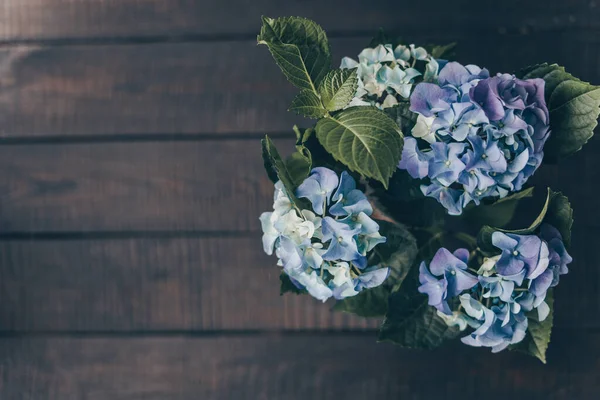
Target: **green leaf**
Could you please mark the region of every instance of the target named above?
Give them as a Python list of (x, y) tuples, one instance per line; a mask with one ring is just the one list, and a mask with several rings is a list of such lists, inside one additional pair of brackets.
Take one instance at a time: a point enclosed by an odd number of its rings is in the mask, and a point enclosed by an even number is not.
[(358, 78), (356, 73), (356, 69), (336, 69), (330, 71), (324, 78), (318, 89), (323, 104), (328, 111), (337, 111), (347, 106), (356, 93), (358, 82)]
[(431, 56), (436, 59), (443, 59), (450, 60), (454, 58), (455, 54), (456, 43), (448, 43), (450, 44), (433, 46), (428, 51)]
[(276, 62), (289, 81), (299, 88), (309, 90), (316, 94), (318, 85), (330, 68), (331, 60), (330, 49), (326, 35), (322, 28), (314, 22), (304, 18), (296, 17), (287, 17), (274, 19), (263, 16), (261, 31), (257, 38), (258, 43), (267, 45)]
[(464, 218), (480, 225), (488, 225), (498, 227), (505, 227), (512, 219), (517, 207), (522, 199), (529, 198), (533, 196), (534, 187), (531, 187), (498, 200), (490, 204), (483, 204), (469, 208), (464, 213)]
[(310, 151), (302, 146), (298, 146), (300, 147), (299, 151), (292, 153), (288, 158), (286, 162), (286, 167), (292, 180), (294, 187), (298, 187), (308, 176), (312, 168), (312, 159)]
[(541, 78), (545, 80), (545, 97), (550, 115), (550, 124), (551, 132), (547, 142), (544, 147), (544, 161), (555, 162), (576, 152), (593, 136), (600, 110), (600, 86), (595, 86), (582, 81), (566, 72), (564, 68), (555, 64), (541, 64), (525, 69), (522, 74), (524, 79)]
[(396, 170), (401, 155), (403, 144), (403, 136), (397, 125), (387, 115), (373, 107), (354, 107), (341, 111), (333, 116), (322, 118), (316, 125), (316, 132), (318, 140), (328, 152), (332, 154), (334, 158), (344, 164), (351, 170), (370, 178), (378, 180), (387, 188), (389, 179)]
[(437, 347), (446, 340), (454, 338), (460, 334), (460, 330), (456, 327), (449, 327), (437, 314), (437, 310), (433, 307), (428, 305), (428, 297), (418, 292), (419, 282), (419, 270), (418, 266), (421, 260), (431, 258), (436, 251), (443, 245), (442, 236), (438, 234), (432, 234), (429, 239), (422, 244), (418, 251), (415, 262), (408, 275), (399, 287), (390, 295), (389, 300), (388, 310), (379, 333), (379, 341), (389, 341), (404, 347), (429, 349)]
[(379, 333), (379, 341), (388, 341), (403, 347), (431, 349), (439, 346), (446, 340), (455, 338), (461, 333), (457, 327), (449, 327), (437, 314), (437, 310), (427, 304), (427, 296), (407, 290), (403, 287), (398, 291), (392, 294), (389, 300), (389, 308)]
[(488, 226), (484, 226), (480, 231), (477, 238), (479, 247), (485, 252), (490, 253), (499, 251), (492, 243), (492, 234), (497, 231), (522, 235), (528, 235), (534, 233), (543, 222), (547, 223), (555, 227), (561, 234), (566, 247), (570, 247), (571, 233), (571, 229), (573, 221), (572, 210), (568, 198), (559, 192), (555, 192), (548, 188), (547, 198), (541, 212), (529, 227), (523, 229), (509, 230)]
[(385, 108), (384, 111), (391, 119), (395, 121), (400, 128), (403, 133), (407, 133), (411, 132), (416, 123), (418, 115), (415, 113), (409, 110), (410, 106), (409, 102), (403, 102), (393, 106)]
[(293, 129), (296, 135), (296, 146), (304, 146), (304, 145), (311, 137), (314, 132), (314, 128), (309, 128), (305, 130), (302, 132), (298, 126), (294, 125)]
[(533, 356), (539, 359), (542, 363), (546, 364), (546, 353), (550, 340), (553, 323), (553, 308), (554, 302), (553, 295), (553, 291), (550, 289), (547, 293), (545, 300), (551, 310), (545, 321), (539, 322), (537, 318), (537, 312), (535, 310), (527, 314), (528, 320), (528, 324), (527, 335), (523, 341), (513, 346), (510, 346), (509, 349), (519, 351)]
[(299, 115), (310, 118), (316, 119), (320, 118), (325, 115), (326, 111), (323, 107), (321, 101), (317, 95), (310, 90), (302, 90), (294, 99), (290, 107), (289, 111), (293, 111)]
[(296, 183), (289, 171), (285, 162), (281, 158), (275, 146), (269, 137), (267, 136), (261, 141), (262, 147), (262, 155), (265, 168), (269, 177), (274, 183), (278, 180), (281, 180), (292, 202), (298, 203), (298, 200), (295, 195)]
[(416, 238), (402, 225), (396, 224), (385, 221), (377, 221), (380, 226), (380, 233), (387, 238), (386, 243), (379, 244), (373, 249), (369, 262), (369, 266), (377, 265), (390, 268), (390, 274), (382, 286), (365, 290), (355, 296), (336, 302), (333, 310), (351, 313), (364, 317), (370, 317), (385, 316), (388, 306), (388, 297), (394, 288), (400, 285), (407, 275), (414, 262), (417, 252)]
[(282, 272), (280, 275), (280, 295), (284, 295), (286, 293), (293, 293), (298, 295), (307, 293), (306, 290), (300, 289), (293, 284), (288, 275)]
[(549, 189), (550, 198), (544, 222), (545, 222), (555, 227), (560, 233), (567, 248), (569, 248), (571, 243), (571, 232), (573, 221), (573, 211), (568, 198), (559, 192), (553, 192)]
[(335, 303), (333, 310), (354, 314), (358, 316), (366, 318), (373, 317), (380, 317), (386, 314), (388, 307), (388, 297), (390, 293), (388, 289), (384, 288), (383, 285), (375, 288), (364, 290), (355, 296), (340, 300)]

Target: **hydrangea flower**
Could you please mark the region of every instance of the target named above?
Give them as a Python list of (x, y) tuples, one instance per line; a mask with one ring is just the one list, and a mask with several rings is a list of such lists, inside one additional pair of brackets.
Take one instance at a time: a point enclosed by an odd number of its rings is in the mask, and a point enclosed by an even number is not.
[[(428, 304), (435, 307), (439, 316), (450, 326), (457, 326), (461, 330), (465, 330), (469, 327), (473, 330), (460, 340), (467, 345), (478, 347), (490, 347), (495, 353), (521, 341), (525, 338), (530, 313), (535, 312), (537, 321), (544, 321), (551, 311), (545, 300), (548, 290), (558, 284), (558, 276), (568, 272), (567, 266), (572, 260), (565, 248), (562, 237), (557, 229), (545, 223), (540, 226), (538, 235), (519, 235), (495, 231), (492, 235), (492, 243), (500, 253), (492, 257), (486, 258), (476, 271), (467, 267), (469, 254), (464, 248), (451, 253), (445, 248), (439, 249), (433, 258), (428, 269), (425, 262), (421, 262), (419, 278), (421, 285), (417, 290), (428, 295)], [(460, 304), (448, 301), (457, 296)]]
[(447, 300), (457, 296), (463, 291), (471, 288), (478, 283), (477, 278), (466, 272), (469, 253), (467, 249), (459, 249), (452, 253), (444, 248), (440, 248), (436, 253), (431, 262), (428, 271), (425, 261), (421, 263), (419, 271), (419, 280), (422, 285), (418, 288), (419, 292), (429, 295), (429, 304), (435, 307), (440, 311), (448, 315), (452, 314), (451, 313)]
[[(499, 74), (490, 78), (489, 72), (474, 65), (464, 66), (455, 62), (449, 62), (443, 66), (434, 82), (423, 82), (416, 85), (410, 97), (410, 110), (418, 114), (417, 121), (411, 133), (407, 136), (399, 168), (407, 170), (413, 178), (425, 180), (421, 188), (424, 195), (438, 199), (451, 215), (459, 215), (470, 202), (477, 204), (486, 197), (503, 197), (514, 191), (519, 191), (543, 161), (543, 148), (549, 133), (549, 115), (544, 96), (544, 81), (540, 79), (522, 80), (508, 74)], [(444, 174), (440, 180), (440, 169)], [(453, 151), (450, 160), (450, 147)]]
[(340, 299), (356, 295), (363, 290), (376, 287), (382, 284), (389, 274), (389, 269), (376, 266), (367, 267), (367, 254), (376, 246), (387, 241), (379, 232), (379, 225), (370, 217), (373, 210), (364, 193), (356, 188), (356, 183), (350, 174), (344, 171), (340, 177), (332, 170), (318, 166), (312, 170), (310, 175), (300, 184), (295, 193), (298, 198), (307, 198), (311, 205), (311, 209), (299, 209), (293, 204), (284, 187), (280, 181), (275, 184), (273, 211), (263, 213), (260, 217), (263, 234), (263, 249), (268, 254), (277, 254), (278, 264), (289, 277), (292, 283), (300, 289), (306, 290), (310, 295), (322, 301), (332, 297)]
[[(391, 107), (409, 98), (411, 90), (416, 79), (420, 77), (427, 81), (435, 80), (439, 67), (439, 62), (431, 57), (424, 48), (420, 47), (399, 45), (395, 49), (390, 43), (372, 48), (365, 48), (358, 56), (358, 62), (348, 57), (342, 58), (341, 69), (356, 69), (358, 78), (358, 88), (353, 100), (350, 102), (349, 106), (373, 105), (381, 109)], [(425, 62), (424, 74), (414, 67), (417, 61)]]
[(508, 304), (500, 306), (494, 306), (490, 309), (471, 297), (468, 293), (460, 296), (461, 305), (464, 307), (465, 312), (470, 318), (470, 325), (477, 327), (474, 331), (460, 340), (465, 344), (476, 347), (490, 347), (493, 353), (505, 350), (509, 345), (518, 343), (525, 338), (528, 325), (528, 319), (522, 312), (512, 313)]
[(525, 277), (529, 279), (535, 279), (546, 270), (549, 262), (548, 256), (549, 254), (547, 243), (537, 236), (531, 235), (524, 235), (508, 234), (500, 232), (494, 232), (492, 235), (492, 241), (493, 245), (502, 250), (502, 254), (496, 265), (497, 272), (508, 279), (513, 280), (520, 285)]

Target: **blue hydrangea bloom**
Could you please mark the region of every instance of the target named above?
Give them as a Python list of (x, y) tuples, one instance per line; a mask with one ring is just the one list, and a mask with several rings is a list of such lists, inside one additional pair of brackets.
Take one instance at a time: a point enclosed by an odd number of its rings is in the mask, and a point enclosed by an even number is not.
[(349, 225), (342, 222), (339, 222), (330, 217), (325, 217), (322, 222), (323, 230), (323, 243), (330, 242), (329, 246), (323, 257), (324, 259), (333, 261), (335, 260), (354, 261), (359, 259), (363, 256), (358, 251), (357, 243), (354, 239), (360, 232), (360, 227), (351, 228)]
[(278, 264), (289, 277), (293, 284), (318, 299), (324, 301), (331, 297), (341, 299), (356, 295), (361, 291), (381, 285), (389, 273), (388, 268), (367, 267), (367, 255), (375, 246), (387, 240), (379, 232), (379, 224), (370, 218), (373, 210), (364, 193), (356, 188), (356, 182), (348, 172), (344, 171), (339, 178), (335, 172), (326, 168), (315, 168), (298, 188), (295, 195), (309, 199), (313, 209), (296, 209), (281, 182), (275, 184), (273, 211), (263, 213), (260, 217), (263, 234), (263, 249), (268, 254), (275, 252), (278, 258)]
[[(422, 285), (418, 288), (419, 292), (429, 295), (429, 304), (435, 307), (440, 311), (448, 315), (452, 314), (447, 301), (447, 300), (457, 296), (463, 291), (471, 288), (478, 283), (477, 278), (466, 272), (469, 254), (467, 249), (459, 249), (452, 253), (444, 248), (440, 248), (436, 253), (429, 266), (429, 270), (424, 262), (421, 263), (419, 271), (419, 280)], [(442, 277), (440, 280), (436, 277)]]
[(329, 211), (331, 215), (338, 216), (356, 215), (362, 212), (368, 215), (372, 214), (373, 210), (371, 205), (362, 191), (356, 189), (356, 183), (353, 177), (344, 170), (341, 175), (339, 186), (333, 195), (332, 200), (336, 203), (332, 205)]
[(429, 175), (429, 162), (433, 154), (432, 152), (423, 153), (418, 148), (416, 139), (408, 136), (405, 140), (401, 159), (398, 167), (405, 170), (414, 178), (423, 178)]
[[(424, 80), (433, 80), (437, 77), (439, 62), (431, 57), (424, 48), (419, 47), (398, 45), (395, 49), (389, 44), (385, 44), (363, 50), (358, 56), (358, 62), (345, 56), (342, 60), (340, 69), (357, 69), (358, 89), (353, 99), (348, 106), (375, 106), (381, 109), (392, 107), (401, 101), (409, 98), (415, 80), (423, 75)], [(424, 71), (420, 71), (412, 67), (416, 61), (426, 62)]]
[(512, 296), (514, 291), (515, 286), (515, 282), (505, 279), (499, 276), (480, 276), (478, 277), (482, 290), (482, 296), (485, 298), (492, 298), (497, 297), (501, 300), (505, 302), (510, 302)]
[(465, 165), (458, 156), (464, 151), (465, 144), (461, 143), (453, 143), (447, 144), (443, 142), (432, 143), (431, 145), (433, 156), (429, 161), (429, 174), (430, 178), (435, 179), (443, 185), (447, 187), (457, 181), (460, 174), (465, 168)]
[(306, 198), (310, 201), (314, 211), (319, 215), (323, 215), (325, 206), (329, 204), (333, 192), (338, 186), (338, 175), (333, 171), (322, 167), (319, 167), (312, 169), (311, 174), (297, 189), (295, 194), (300, 198)]
[(464, 195), (464, 192), (446, 186), (434, 179), (431, 184), (427, 186), (423, 185), (421, 186), (421, 190), (425, 196), (434, 198), (445, 208), (450, 215), (460, 215), (462, 212), (462, 207)]
[[(436, 198), (453, 215), (459, 215), (470, 202), (477, 204), (486, 197), (503, 197), (514, 191), (519, 191), (543, 161), (543, 148), (549, 134), (549, 115), (544, 98), (544, 81), (540, 79), (521, 80), (507, 74), (490, 77), (488, 71), (473, 65), (464, 66), (455, 62), (448, 62), (440, 69), (437, 78), (430, 82), (423, 82), (416, 85), (410, 97), (410, 110), (419, 115), (411, 134), (405, 139), (409, 146), (403, 152), (399, 168), (407, 170), (413, 178), (425, 180), (422, 190), (425, 195)], [(452, 167), (442, 168), (447, 160), (436, 154), (457, 144), (461, 146), (459, 151), (453, 154)], [(439, 178), (440, 169), (446, 174)], [(442, 190), (439, 185), (446, 187), (449, 191)], [(431, 168), (435, 161), (437, 168)]]
[(476, 347), (490, 347), (494, 353), (504, 350), (510, 345), (518, 343), (525, 338), (528, 325), (528, 320), (523, 313), (512, 313), (509, 306), (506, 304), (500, 307), (495, 305), (490, 309), (486, 307), (474, 299), (470, 295), (466, 294), (459, 297), (467, 315), (480, 325), (470, 334), (462, 338), (461, 341), (468, 345)]
[[(500, 351), (511, 345), (522, 341), (525, 337), (531, 312), (537, 313), (536, 321), (544, 321), (549, 315), (551, 311), (545, 300), (549, 289), (557, 284), (559, 274), (567, 272), (567, 264), (573, 260), (566, 251), (560, 232), (551, 225), (545, 223), (540, 226), (538, 234), (522, 235), (495, 231), (492, 235), (492, 242), (501, 253), (485, 259), (477, 271), (476, 284), (466, 283), (461, 286), (452, 284), (448, 279), (448, 271), (456, 271), (457, 267), (468, 275), (460, 261), (466, 262), (467, 252), (450, 254), (446, 249), (439, 249), (431, 263), (432, 267), (428, 270), (425, 263), (421, 264), (419, 277), (421, 284), (419, 291), (429, 295), (429, 304), (437, 308), (439, 316), (450, 326), (457, 326), (461, 331), (471, 327), (473, 331), (460, 340), (467, 345), (478, 347), (490, 347), (494, 353)], [(446, 300), (458, 295), (461, 305), (457, 308)], [(437, 254), (442, 254), (444, 261), (436, 260)], [(446, 266), (442, 271), (441, 264)], [(459, 260), (452, 260), (452, 256)]]

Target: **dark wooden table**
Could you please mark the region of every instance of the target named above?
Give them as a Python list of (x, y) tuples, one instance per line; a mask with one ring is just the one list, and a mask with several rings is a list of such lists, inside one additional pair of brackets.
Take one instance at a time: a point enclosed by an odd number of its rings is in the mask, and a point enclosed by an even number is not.
[(521, 355), (507, 352), (498, 355), (454, 343), (434, 352), (411, 351), (375, 342), (376, 320), (364, 320), (330, 312), (330, 307), (304, 297), (279, 297), (276, 261), (261, 252), (258, 214), (271, 206), (272, 187), (262, 170), (258, 138), (268, 132), (283, 147), (292, 148), (291, 125), (299, 120), (286, 111), (295, 91), (285, 80), (265, 50), (254, 45), (261, 16), (303, 15), (315, 19), (329, 31), (336, 64), (342, 55), (356, 55), (380, 25), (393, 29), (415, 43), (460, 41), (459, 60), (488, 67), (491, 71), (509, 71), (541, 61), (558, 62), (580, 78), (600, 84), (600, 4), (599, 0), (409, 1), (234, 0), (230, 1), (156, 0), (2, 0), (0, 11), (0, 400), (147, 399), (434, 399), (447, 398), (600, 399), (600, 213), (598, 203), (600, 176), (600, 138), (594, 138), (581, 153), (558, 166), (544, 166), (534, 180), (566, 192), (575, 209), (571, 271), (556, 293), (556, 322), (547, 365)]

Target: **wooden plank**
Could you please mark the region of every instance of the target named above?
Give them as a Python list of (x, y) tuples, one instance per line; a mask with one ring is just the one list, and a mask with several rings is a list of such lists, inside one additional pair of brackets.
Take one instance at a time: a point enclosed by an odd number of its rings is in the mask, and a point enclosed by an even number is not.
[[(0, 193), (0, 232), (6, 235), (16, 232), (177, 231), (260, 231), (259, 214), (271, 209), (273, 188), (263, 169), (258, 139), (222, 141), (214, 140), (186, 142), (147, 142), (55, 145), (22, 145), (0, 146)], [(600, 153), (600, 140), (593, 140), (584, 150), (558, 166), (544, 165), (534, 176), (532, 182), (540, 187), (549, 186), (568, 195), (575, 209), (576, 229), (587, 227), (600, 227), (600, 213), (591, 199), (600, 194), (597, 184), (600, 172), (600, 159), (594, 155)], [(285, 154), (292, 149), (292, 139), (275, 140)]]
[(372, 336), (325, 335), (225, 337), (67, 338), (5, 338), (0, 340), (0, 365), (2, 370), (0, 396), (7, 400), (73, 400), (78, 399), (210, 400), (303, 399), (328, 400), (333, 398), (354, 399), (451, 399), (484, 397), (488, 399), (596, 399), (600, 389), (600, 351), (598, 334), (558, 330), (550, 347), (547, 366), (528, 356), (507, 351), (497, 354), (481, 349), (470, 348), (459, 343), (429, 352), (402, 349), (388, 344), (376, 344)]
[(307, 329), (358, 329), (377, 328), (378, 322), (331, 311), (331, 303), (323, 304), (307, 296), (279, 296), (279, 270), (275, 259), (263, 254), (259, 234), (244, 238), (149, 239), (135, 240), (28, 241), (0, 242), (0, 330), (29, 332), (100, 331), (191, 331)]
[[(512, 0), (474, 7), (466, 0), (451, 2), (437, 1), (433, 3), (402, 3), (391, 1), (378, 2), (377, 7), (365, 7), (364, 2), (355, 0), (321, 2), (316, 0), (275, 2), (267, 0), (252, 1), (236, 0), (229, 2), (227, 7), (216, 1), (162, 0), (5, 0), (0, 11), (0, 41), (39, 39), (141, 37), (233, 34), (255, 34), (260, 24), (260, 15), (277, 16), (299, 15), (317, 20), (333, 32), (374, 31), (381, 26), (401, 29), (405, 32), (432, 30), (443, 32), (452, 28), (468, 29), (473, 32), (491, 31), (495, 32), (564, 30), (571, 29), (599, 28), (599, 6), (595, 1), (581, 0), (570, 1), (552, 0), (548, 1), (538, 0), (526, 2)], [(489, 13), (489, 7), (493, 7), (494, 12)]]
[[(247, 231), (260, 229), (258, 218), (261, 212), (272, 208), (273, 186), (264, 173), (258, 140), (179, 142), (107, 143), (97, 144), (0, 146), (0, 194), (0, 232), (31, 231), (177, 231), (195, 230), (214, 231)], [(291, 150), (293, 140), (278, 141), (283, 149)]]
[[(258, 330), (349, 329), (377, 328), (379, 321), (356, 318), (330, 311), (332, 303), (322, 304), (306, 296), (279, 296), (279, 268), (274, 257), (264, 255), (258, 233), (249, 237), (223, 238), (37, 241), (0, 241), (0, 331), (38, 332), (89, 331), (203, 331), (254, 329)], [(566, 328), (600, 328), (600, 273), (596, 265), (595, 243), (600, 242), (600, 231), (575, 230), (571, 254), (575, 260), (557, 290), (555, 326)]]
[[(0, 48), (0, 137), (13, 139), (62, 136), (77, 137), (154, 134), (165, 135), (261, 134), (265, 132), (289, 132), (294, 123), (308, 124), (309, 122), (286, 111), (297, 90), (286, 81), (264, 47), (257, 48), (253, 39), (248, 41), (138, 45), (115, 45), (48, 47), (24, 46)], [(577, 31), (507, 35), (475, 35), (462, 29), (450, 31), (445, 34), (421, 33), (413, 37), (417, 43), (458, 41), (460, 45), (460, 60), (465, 63), (476, 63), (488, 67), (493, 71), (513, 71), (528, 65), (546, 61), (554, 61), (563, 64), (574, 74), (586, 80), (600, 83), (600, 70), (594, 67), (600, 63), (599, 37), (584, 31)], [(335, 66), (343, 55), (355, 56), (369, 41), (368, 37), (332, 39)]]

